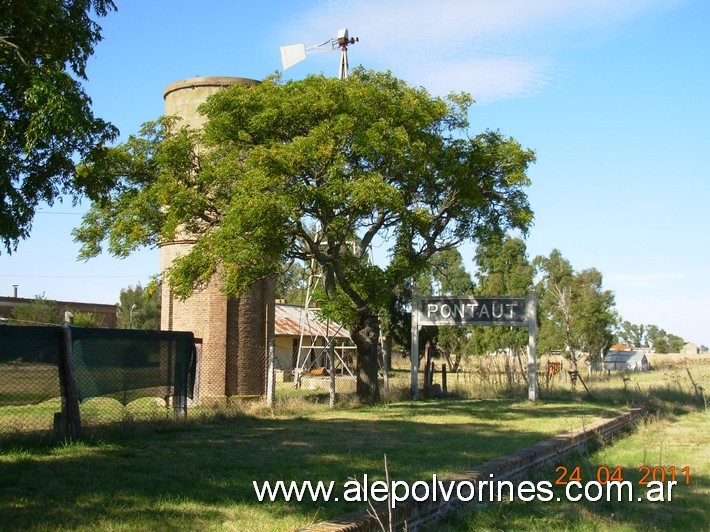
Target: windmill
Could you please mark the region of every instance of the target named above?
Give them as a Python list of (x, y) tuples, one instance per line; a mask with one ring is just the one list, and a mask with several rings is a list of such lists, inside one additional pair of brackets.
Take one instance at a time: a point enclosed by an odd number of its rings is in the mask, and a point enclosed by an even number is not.
[[(336, 357), (340, 364), (342, 377), (347, 372), (352, 379), (357, 380), (343, 357), (346, 350), (357, 350), (349, 335), (340, 324), (333, 324), (328, 320), (320, 320), (318, 304), (314, 299), (314, 291), (323, 281), (322, 269), (313, 258), (311, 258), (305, 304), (301, 312), (299, 327), (300, 332), (294, 371), (294, 382), (297, 389), (301, 387), (303, 377), (311, 368), (316, 360), (320, 360), (323, 355), (329, 354), (330, 392), (331, 408), (335, 403), (335, 385)], [(280, 47), (283, 71), (306, 59), (307, 55), (332, 51), (340, 49), (341, 54), (338, 78), (342, 80), (348, 78), (349, 70), (347, 51), (348, 46), (360, 41), (358, 37), (350, 37), (347, 29), (342, 29), (337, 32), (337, 37), (307, 48), (302, 43)], [(336, 351), (336, 341), (340, 341)], [(343, 338), (347, 339), (344, 343)]]
[(347, 50), (349, 45), (359, 42), (359, 38), (349, 36), (348, 28), (339, 30), (336, 38), (332, 38), (320, 44), (314, 45), (307, 48), (302, 43), (283, 46), (280, 49), (283, 71), (298, 63), (306, 59), (307, 54), (322, 53), (341, 49), (341, 55), (338, 79), (347, 79), (349, 68), (348, 63)]

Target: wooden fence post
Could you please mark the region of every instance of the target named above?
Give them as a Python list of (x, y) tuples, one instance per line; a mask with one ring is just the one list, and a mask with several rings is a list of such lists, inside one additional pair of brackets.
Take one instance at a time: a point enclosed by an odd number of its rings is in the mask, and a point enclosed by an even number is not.
[(447, 396), (447, 367), (446, 363), (442, 363), (442, 393)]
[(61, 328), (62, 336), (60, 370), (60, 376), (63, 381), (63, 420), (65, 424), (65, 428), (64, 435), (72, 439), (79, 439), (81, 436), (81, 424), (78, 395), (74, 378), (72, 359), (72, 340), (71, 329), (67, 323)]
[(429, 378), (430, 367), (428, 361), (425, 361), (424, 370), (424, 396), (428, 396), (429, 391), (429, 387), (430, 377)]

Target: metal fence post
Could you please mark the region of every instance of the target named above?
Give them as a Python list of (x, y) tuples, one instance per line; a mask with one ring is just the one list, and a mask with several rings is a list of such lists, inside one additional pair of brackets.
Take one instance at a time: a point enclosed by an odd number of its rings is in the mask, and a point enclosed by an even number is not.
[(526, 305), (526, 323), (529, 337), (528, 348), (528, 399), (534, 403), (537, 399), (538, 394), (537, 383), (537, 349), (536, 345), (537, 333), (537, 307), (536, 294), (532, 288), (528, 295)]
[[(189, 357), (187, 355), (185, 346), (181, 346), (180, 352), (178, 354), (177, 341), (171, 340), (168, 344), (168, 348), (169, 356), (174, 357), (175, 363), (175, 367), (173, 381), (173, 406), (174, 416), (179, 419), (185, 419), (187, 416), (187, 402), (188, 384), (190, 373)], [(193, 355), (195, 351), (194, 344), (189, 346)]]
[(175, 395), (173, 399), (174, 407), (174, 414), (176, 418), (183, 419), (187, 418), (187, 397), (184, 395)]
[(267, 364), (267, 375), (266, 398), (267, 407), (273, 408), (275, 404), (275, 341), (273, 337), (268, 339)]

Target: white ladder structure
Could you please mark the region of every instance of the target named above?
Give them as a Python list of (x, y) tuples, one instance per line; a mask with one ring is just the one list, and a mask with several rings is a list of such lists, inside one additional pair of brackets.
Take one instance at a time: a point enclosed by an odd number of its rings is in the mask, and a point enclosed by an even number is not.
[[(296, 366), (294, 370), (294, 381), (296, 389), (301, 387), (303, 378), (323, 356), (328, 354), (332, 350), (336, 359), (340, 362), (343, 372), (347, 372), (352, 378), (357, 379), (341, 355), (344, 350), (356, 350), (356, 346), (352, 344), (349, 333), (341, 325), (332, 323), (329, 319), (323, 320), (319, 319), (318, 314), (319, 308), (315, 305), (314, 296), (314, 291), (323, 281), (322, 270), (314, 258), (310, 262), (309, 276), (304, 306), (301, 311), (300, 322), (299, 326), (300, 330)], [(334, 342), (339, 337), (349, 340), (350, 345), (340, 345), (336, 347)], [(335, 361), (327, 371), (334, 372), (335, 368)], [(330, 360), (326, 355), (324, 360)]]

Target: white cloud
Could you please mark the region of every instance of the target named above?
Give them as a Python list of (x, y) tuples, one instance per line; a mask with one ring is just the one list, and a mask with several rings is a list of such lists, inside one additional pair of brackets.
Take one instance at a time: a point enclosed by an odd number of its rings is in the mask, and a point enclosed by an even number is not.
[(327, 1), (311, 4), (298, 20), (290, 20), (285, 43), (305, 41), (308, 46), (334, 36), (338, 28), (349, 27), (352, 36), (359, 36), (362, 41), (350, 50), (350, 65), (362, 64), (369, 68), (394, 71), (396, 75), (439, 94), (462, 90), (471, 93), (477, 101), (484, 102), (530, 95), (544, 88), (559, 70), (559, 57), (582, 36), (609, 29), (645, 12), (671, 7), (679, 0), (440, 0), (436, 2), (429, 0), (353, 0), (349, 2)]
[(434, 60), (414, 65), (407, 65), (402, 68), (401, 76), (418, 85), (424, 86), (433, 93), (444, 94), (456, 89), (471, 93), (477, 102), (482, 103), (496, 100), (522, 97), (535, 93), (547, 84), (551, 67), (542, 60), (534, 61), (511, 57), (495, 58), (491, 57), (487, 58), (482, 57), (468, 60)]

